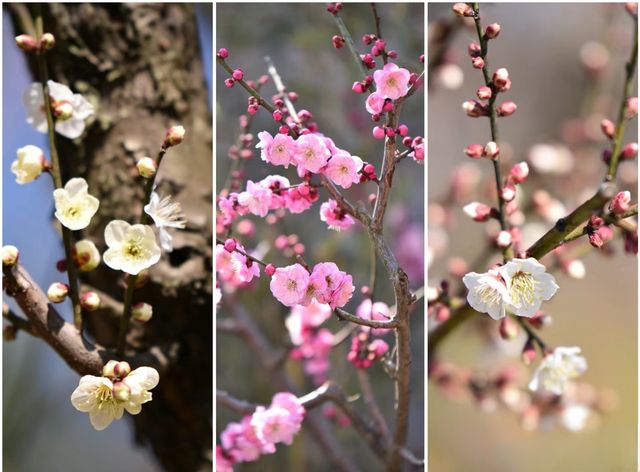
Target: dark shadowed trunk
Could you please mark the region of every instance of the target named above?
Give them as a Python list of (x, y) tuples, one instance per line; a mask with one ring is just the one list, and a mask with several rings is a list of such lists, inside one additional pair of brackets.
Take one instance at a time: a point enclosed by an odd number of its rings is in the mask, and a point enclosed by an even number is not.
[[(157, 346), (172, 350), (171, 364), (153, 393), (154, 398), (133, 421), (136, 443), (150, 446), (162, 466), (168, 471), (199, 471), (212, 469), (212, 281), (211, 277), (212, 211), (212, 143), (210, 109), (204, 78), (194, 11), (191, 5), (151, 4), (51, 4), (42, 6), (44, 30), (55, 34), (56, 46), (48, 56), (50, 78), (84, 94), (96, 107), (96, 116), (81, 141), (75, 143), (57, 136), (64, 182), (74, 176), (85, 176), (91, 193), (101, 199), (100, 210), (82, 236), (93, 240), (101, 251), (105, 249), (103, 233), (107, 223), (116, 218), (136, 223), (142, 208), (143, 185), (135, 167), (136, 160), (144, 156), (156, 156), (167, 127), (181, 123), (187, 130), (185, 142), (168, 152), (158, 175), (158, 191), (179, 201), (188, 220), (187, 229), (173, 233), (175, 250), (150, 269), (150, 281), (134, 294), (134, 302), (145, 301), (153, 306), (154, 313), (151, 321), (143, 326), (133, 323), (129, 343), (132, 349), (143, 351)], [(87, 333), (105, 346), (114, 347), (124, 287), (122, 274), (103, 265), (82, 280), (113, 298), (105, 308), (93, 313), (87, 321)], [(17, 33), (29, 32), (27, 16), (36, 17), (38, 6), (12, 5)]]

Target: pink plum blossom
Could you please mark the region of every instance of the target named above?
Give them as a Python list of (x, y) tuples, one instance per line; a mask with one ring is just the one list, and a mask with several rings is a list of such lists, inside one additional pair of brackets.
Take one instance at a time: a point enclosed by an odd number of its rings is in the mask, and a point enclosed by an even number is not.
[[(216, 270), (221, 281), (237, 286), (250, 282), (254, 277), (260, 277), (260, 272), (258, 264), (254, 263), (245, 256), (236, 251), (230, 252), (226, 250), (222, 244), (216, 244)], [(242, 245), (237, 244), (236, 248), (244, 252), (247, 252)]]
[(409, 89), (410, 73), (407, 69), (401, 68), (393, 63), (389, 63), (384, 66), (382, 70), (378, 70), (374, 72), (374, 79), (377, 91), (383, 98), (388, 98), (395, 100), (406, 95)]
[(256, 146), (256, 148), (261, 148), (261, 159), (274, 165), (282, 165), (286, 168), (292, 163), (296, 152), (296, 142), (288, 135), (278, 133), (274, 138), (268, 132), (264, 131), (259, 133), (258, 134), (259, 142)]
[(340, 153), (331, 158), (324, 173), (335, 183), (345, 188), (349, 188), (354, 183), (358, 183), (360, 179), (359, 171), (362, 169), (363, 163), (362, 159), (356, 156), (353, 156), (347, 153)]
[(270, 289), (275, 298), (284, 305), (291, 307), (301, 303), (305, 297), (309, 280), (309, 274), (305, 268), (299, 264), (294, 264), (289, 266), (277, 268), (270, 282)]
[(306, 134), (300, 136), (296, 142), (296, 152), (294, 159), (299, 169), (301, 168), (313, 173), (318, 173), (326, 164), (330, 156), (330, 152), (322, 138), (314, 134)]
[(355, 222), (352, 217), (343, 211), (335, 200), (331, 199), (322, 204), (320, 210), (320, 219), (328, 224), (329, 228), (338, 231), (347, 229), (352, 226)]
[(373, 115), (376, 115), (382, 113), (383, 107), (385, 102), (385, 98), (378, 92), (374, 92), (369, 95), (366, 100), (365, 105), (366, 111)]
[[(390, 321), (390, 310), (388, 305), (383, 302), (375, 302), (374, 304), (370, 298), (365, 298), (361, 303), (356, 310), (356, 315), (366, 320), (385, 321)], [(388, 329), (372, 329), (367, 327), (363, 327), (363, 331), (371, 330), (371, 334), (375, 336), (382, 336), (392, 330)]]
[(269, 210), (269, 204), (271, 200), (272, 193), (269, 189), (262, 186), (249, 180), (245, 191), (238, 194), (238, 200), (239, 204), (248, 209), (250, 213), (262, 217), (266, 216)]

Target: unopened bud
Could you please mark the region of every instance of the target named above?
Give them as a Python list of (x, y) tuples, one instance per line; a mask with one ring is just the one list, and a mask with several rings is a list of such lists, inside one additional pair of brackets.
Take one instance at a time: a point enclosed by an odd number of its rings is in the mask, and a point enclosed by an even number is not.
[(31, 52), (36, 50), (38, 46), (37, 41), (33, 37), (29, 35), (24, 34), (15, 37), (16, 45), (22, 50), (27, 52)]
[(103, 366), (102, 375), (105, 377), (112, 379), (116, 377), (114, 370), (116, 365), (118, 364), (118, 361), (114, 360), (110, 360)]
[(487, 115), (487, 111), (484, 105), (479, 102), (475, 100), (470, 100), (463, 102), (462, 107), (466, 114), (470, 117), (474, 118)]
[(507, 68), (500, 68), (493, 74), (492, 81), (495, 87), (500, 91), (508, 91), (511, 85), (511, 82)]
[(474, 12), (473, 8), (466, 3), (455, 3), (452, 7), (453, 12), (457, 15), (463, 17), (470, 17), (474, 16)]
[(276, 270), (275, 266), (272, 265), (274, 264), (267, 264), (267, 265), (265, 268), (265, 273), (269, 276), (273, 276)]
[(492, 91), (490, 87), (486, 86), (482, 86), (478, 88), (477, 93), (477, 97), (481, 100), (487, 100), (491, 98), (492, 96)]
[(15, 265), (18, 261), (19, 257), (19, 251), (16, 246), (10, 245), (6, 245), (8, 246), (3, 246), (2, 251), (2, 255), (3, 267), (11, 267)]
[(485, 33), (486, 38), (491, 39), (495, 39), (499, 34), (501, 30), (501, 26), (497, 23), (491, 23), (493, 24), (489, 24), (486, 28)]
[(592, 246), (596, 248), (600, 248), (603, 246), (613, 238), (613, 230), (608, 226), (602, 226), (596, 230), (589, 233), (588, 235), (589, 241)]
[(120, 378), (120, 379), (124, 378), (129, 375), (130, 371), (131, 373), (131, 368), (128, 362), (124, 361), (120, 361), (115, 364), (113, 368), (113, 371), (116, 378)]
[(499, 116), (504, 117), (512, 115), (516, 111), (517, 107), (517, 105), (512, 101), (507, 101), (497, 106), (496, 110)]
[(509, 178), (516, 184), (520, 184), (524, 182), (527, 178), (529, 174), (529, 167), (527, 162), (521, 162), (514, 165), (511, 169), (509, 174)]
[(473, 57), (471, 61), (472, 65), (475, 69), (481, 69), (484, 67), (485, 63), (484, 59), (482, 57), (476, 56), (478, 57)]
[(90, 312), (96, 310), (100, 307), (101, 301), (97, 293), (89, 291), (82, 295), (80, 301), (81, 307), (85, 310)]
[(49, 287), (47, 291), (47, 296), (49, 300), (53, 303), (59, 303), (63, 302), (66, 298), (68, 294), (69, 290), (69, 286), (67, 284), (56, 282), (57, 283), (52, 283)]
[(480, 158), (484, 155), (484, 147), (480, 144), (469, 144), (464, 150), (464, 151), (467, 156), (475, 159)]
[(491, 216), (491, 208), (487, 205), (477, 202), (473, 202), (464, 206), (463, 209), (464, 213), (475, 221), (480, 222), (484, 222), (488, 220)]
[(615, 195), (615, 196), (610, 203), (609, 209), (612, 213), (616, 215), (620, 215), (626, 212), (630, 207), (631, 195), (629, 191), (622, 191)]
[(152, 306), (146, 303), (143, 302), (135, 304), (132, 308), (131, 314), (133, 319), (137, 321), (144, 322), (149, 321), (152, 317), (153, 311)]
[(506, 183), (503, 187), (501, 191), (501, 196), (503, 201), (508, 202), (510, 202), (514, 200), (516, 196), (516, 186), (510, 183)]
[(117, 401), (124, 402), (129, 401), (131, 394), (131, 389), (127, 386), (125, 382), (120, 381), (113, 384), (113, 393), (114, 397)]
[(468, 50), (467, 48), (468, 53), (471, 57), (475, 57), (480, 55), (482, 51), (481, 47), (478, 43), (472, 42), (468, 45)]
[(530, 338), (526, 343), (523, 349), (521, 356), (522, 360), (525, 365), (529, 365), (535, 360), (536, 356), (536, 352), (534, 344), (532, 339)]
[(621, 159), (624, 160), (629, 160), (633, 159), (637, 156), (638, 152), (638, 144), (636, 143), (630, 143), (626, 145), (623, 148), (621, 155)]
[(512, 243), (512, 236), (510, 232), (505, 230), (501, 230), (496, 239), (496, 245), (500, 248), (505, 248), (509, 247)]
[(185, 130), (183, 126), (173, 126), (167, 130), (164, 142), (164, 147), (166, 148), (178, 145), (183, 141), (185, 134)]
[(147, 157), (143, 157), (137, 162), (136, 166), (138, 170), (140, 175), (145, 178), (150, 178), (154, 176), (157, 170), (157, 165), (154, 159)]
[(55, 38), (53, 34), (51, 33), (44, 33), (41, 37), (40, 42), (41, 48), (44, 52), (45, 51), (52, 49), (55, 45)]
[(500, 336), (505, 340), (511, 340), (515, 339), (518, 335), (520, 330), (518, 325), (516, 321), (509, 316), (503, 317), (500, 322), (499, 329)]
[(72, 256), (76, 266), (81, 272), (88, 272), (95, 269), (100, 264), (101, 258), (100, 253), (95, 244), (90, 240), (84, 239), (75, 243), (72, 253)]
[(496, 143), (492, 141), (486, 144), (484, 148), (484, 152), (487, 157), (493, 160), (497, 159), (499, 157), (500, 153), (500, 149), (497, 143)]
[(610, 139), (613, 139), (615, 134), (615, 125), (611, 120), (605, 119), (601, 121), (601, 129), (604, 135)]
[(637, 116), (638, 112), (638, 97), (629, 97), (626, 102), (625, 112), (625, 116), (627, 119), (631, 119)]

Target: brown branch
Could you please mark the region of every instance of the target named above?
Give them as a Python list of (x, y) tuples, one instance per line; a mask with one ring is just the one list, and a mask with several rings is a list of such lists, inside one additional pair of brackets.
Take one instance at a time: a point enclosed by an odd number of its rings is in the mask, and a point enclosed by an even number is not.
[(343, 321), (348, 321), (355, 324), (372, 328), (377, 329), (396, 329), (398, 322), (394, 319), (387, 321), (377, 320), (373, 320), (365, 319), (355, 315), (351, 314), (340, 308), (336, 308), (335, 312), (338, 318)]

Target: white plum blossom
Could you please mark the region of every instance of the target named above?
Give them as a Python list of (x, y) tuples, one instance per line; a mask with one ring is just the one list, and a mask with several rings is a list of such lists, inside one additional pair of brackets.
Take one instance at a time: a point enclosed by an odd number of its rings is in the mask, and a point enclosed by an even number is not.
[(19, 184), (25, 184), (31, 182), (40, 176), (45, 167), (45, 159), (43, 150), (36, 146), (32, 145), (28, 145), (17, 149), (17, 159), (11, 164), (11, 170), (16, 176), (16, 182)]
[(97, 430), (102, 430), (109, 426), (113, 420), (121, 418), (125, 410), (132, 415), (140, 413), (142, 404), (152, 400), (152, 394), (148, 391), (156, 387), (159, 381), (159, 374), (155, 369), (148, 367), (141, 367), (132, 371), (122, 379), (100, 376), (86, 375), (81, 378), (78, 386), (71, 395), (71, 403), (77, 410), (89, 413), (92, 426)]
[(568, 381), (575, 378), (584, 373), (587, 369), (587, 362), (585, 358), (580, 355), (581, 351), (580, 347), (557, 347), (550, 354), (546, 355), (535, 372), (529, 384), (529, 389), (533, 391), (546, 391), (560, 396), (564, 391)]
[(526, 317), (531, 317), (539, 310), (542, 302), (551, 299), (559, 287), (556, 283), (553, 275), (546, 273), (546, 267), (533, 258), (521, 259), (514, 258), (500, 268), (500, 273), (505, 282), (509, 292), (509, 299), (507, 309), (511, 310), (515, 315)]
[(86, 228), (90, 223), (91, 219), (98, 209), (99, 205), (99, 200), (88, 193), (88, 183), (82, 178), (72, 178), (66, 184), (63, 189), (58, 189), (54, 190), (53, 195), (55, 203), (55, 215), (61, 224), (71, 230), (80, 230)]
[[(94, 114), (94, 107), (81, 94), (75, 94), (65, 85), (50, 80), (47, 82), (55, 124), (55, 131), (70, 139), (75, 139), (81, 136), (85, 128), (85, 120)], [(33, 126), (36, 130), (42, 133), (47, 133), (47, 121), (44, 106), (42, 86), (38, 83), (33, 83), (25, 92), (23, 96), (23, 102), (27, 110), (27, 122)]]
[(468, 291), (467, 299), (470, 306), (479, 312), (489, 314), (490, 317), (496, 320), (506, 317), (506, 305), (510, 302), (508, 290), (498, 271), (490, 271), (486, 273), (480, 273), (472, 272), (465, 275), (462, 280)]
[(154, 191), (151, 195), (149, 203), (144, 207), (144, 211), (152, 218), (159, 231), (160, 246), (167, 252), (173, 251), (173, 239), (166, 228), (171, 228), (184, 229), (186, 225), (186, 220), (181, 210), (181, 205), (177, 202), (172, 202), (170, 195), (162, 198)]
[(115, 270), (121, 270), (132, 275), (136, 275), (141, 271), (157, 263), (162, 252), (156, 242), (156, 236), (151, 226), (139, 224), (132, 225), (122, 220), (113, 220), (105, 227), (105, 241), (108, 247), (107, 251), (103, 255), (103, 259), (106, 265)]

